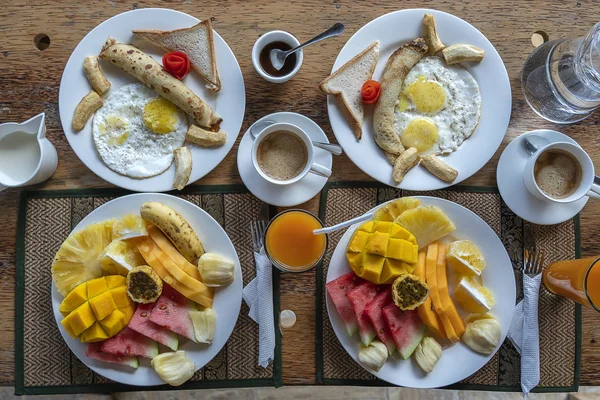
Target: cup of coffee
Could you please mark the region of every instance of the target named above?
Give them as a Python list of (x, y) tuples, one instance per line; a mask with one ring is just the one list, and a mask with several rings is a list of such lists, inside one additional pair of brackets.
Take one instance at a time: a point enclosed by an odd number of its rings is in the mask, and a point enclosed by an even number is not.
[(256, 170), (265, 180), (278, 185), (288, 185), (299, 181), (310, 172), (327, 177), (331, 176), (331, 170), (328, 168), (314, 162), (314, 147), (310, 138), (301, 128), (289, 123), (275, 123), (265, 128), (256, 136), (252, 148), (252, 161)]
[(570, 203), (578, 200), (585, 196), (599, 199), (600, 187), (594, 183), (594, 165), (588, 154), (581, 148), (575, 144), (564, 142), (554, 142), (541, 148), (529, 158), (524, 170), (524, 184), (531, 193), (540, 200), (557, 203)]

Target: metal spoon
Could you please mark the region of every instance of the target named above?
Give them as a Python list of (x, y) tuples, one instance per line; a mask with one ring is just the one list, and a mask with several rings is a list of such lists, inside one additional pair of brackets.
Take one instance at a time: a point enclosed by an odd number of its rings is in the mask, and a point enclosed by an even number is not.
[(331, 37), (337, 36), (344, 32), (345, 27), (344, 24), (338, 22), (329, 29), (310, 40), (290, 50), (285, 51), (278, 49), (272, 49), (269, 54), (271, 63), (275, 69), (280, 70), (283, 66), (285, 62), (286, 57), (304, 47), (309, 45)]
[[(549, 144), (550, 142), (549, 140), (540, 136), (532, 134), (530, 134), (523, 137), (523, 145), (525, 149), (529, 154), (530, 156), (534, 154), (538, 149), (543, 147)], [(594, 183), (600, 185), (600, 177), (596, 176), (594, 178)]]
[[(320, 148), (329, 152), (335, 155), (341, 155), (343, 151), (341, 146), (336, 144), (326, 143), (316, 141), (312, 141), (313, 146)], [(251, 126), (250, 131), (251, 135), (255, 138), (257, 137), (259, 133), (267, 127), (275, 123), (274, 121), (268, 120), (262, 120), (264, 121), (259, 121), (255, 123)]]

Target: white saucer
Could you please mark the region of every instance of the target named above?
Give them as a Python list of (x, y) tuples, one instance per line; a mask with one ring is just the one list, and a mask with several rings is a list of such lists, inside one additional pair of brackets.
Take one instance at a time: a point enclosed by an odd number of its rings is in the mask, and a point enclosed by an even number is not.
[(559, 132), (550, 130), (533, 130), (522, 135), (512, 141), (503, 152), (499, 160), (497, 171), (497, 183), (502, 198), (508, 207), (521, 218), (530, 222), (541, 225), (549, 225), (561, 223), (573, 217), (582, 210), (588, 200), (587, 196), (573, 203), (561, 204), (545, 202), (538, 199), (531, 194), (525, 186), (523, 180), (523, 171), (529, 155), (523, 147), (523, 137), (529, 134), (534, 134), (545, 138), (552, 142), (567, 142), (578, 145), (573, 139)]
[[(264, 202), (279, 207), (291, 207), (306, 202), (319, 193), (326, 183), (327, 179), (309, 172), (304, 178), (296, 183), (285, 186), (276, 185), (263, 179), (254, 168), (251, 158), (251, 150), (253, 139), (250, 133), (250, 127), (243, 136), (238, 149), (237, 164), (241, 179), (252, 194)], [(312, 140), (329, 143), (327, 136), (319, 126), (312, 120), (300, 114), (289, 112), (280, 112), (267, 115), (256, 121), (269, 120), (276, 122), (284, 122), (296, 125), (306, 132)], [(314, 161), (330, 169), (332, 168), (332, 154), (319, 148), (315, 148), (315, 156)]]

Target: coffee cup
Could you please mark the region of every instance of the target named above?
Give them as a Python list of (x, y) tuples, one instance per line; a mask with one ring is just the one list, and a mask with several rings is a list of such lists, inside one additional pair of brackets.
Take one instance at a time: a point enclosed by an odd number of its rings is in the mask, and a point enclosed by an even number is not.
[(299, 181), (309, 173), (313, 173), (327, 178), (331, 176), (331, 169), (314, 162), (314, 154), (315, 150), (311, 140), (307, 133), (295, 125), (287, 123), (276, 123), (264, 128), (255, 138), (251, 151), (252, 162), (255, 169), (262, 178), (276, 185), (289, 185)]
[(529, 158), (525, 166), (523, 178), (525, 185), (531, 194), (542, 201), (557, 203), (572, 203), (586, 196), (594, 198), (600, 198), (600, 187), (594, 183), (594, 165), (588, 154), (580, 147), (574, 144), (565, 142), (553, 142), (541, 148)]

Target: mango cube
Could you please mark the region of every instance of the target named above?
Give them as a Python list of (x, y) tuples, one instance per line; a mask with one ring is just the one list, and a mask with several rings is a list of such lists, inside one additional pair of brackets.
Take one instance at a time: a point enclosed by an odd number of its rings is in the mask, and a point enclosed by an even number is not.
[(87, 286), (85, 282), (84, 282), (73, 289), (63, 300), (60, 305), (59, 310), (64, 317), (87, 301)]
[(111, 292), (105, 292), (89, 300), (89, 304), (90, 304), (97, 319), (100, 320), (104, 319), (114, 311), (118, 309), (118, 307), (113, 298)]
[(389, 235), (392, 226), (392, 222), (386, 221), (375, 221), (373, 224), (372, 232), (376, 232), (385, 233)]
[(346, 251), (358, 253), (362, 251), (362, 250), (366, 245), (369, 237), (369, 233), (362, 231), (357, 231), (353, 237), (352, 238), (348, 246), (348, 250)]
[(390, 258), (410, 263), (416, 263), (418, 260), (418, 246), (407, 241), (402, 239), (390, 239), (386, 255), (389, 259)]
[(109, 276), (105, 276), (105, 278), (107, 289), (113, 289), (122, 286), (126, 285), (126, 277), (119, 275), (111, 275)]
[[(77, 308), (61, 321), (61, 322), (67, 331), (73, 332), (73, 336), (78, 336), (95, 322), (96, 318), (88, 302), (86, 302)], [(66, 328), (67, 324), (71, 329)]]
[(383, 265), (385, 258), (381, 256), (373, 254), (364, 253), (362, 263), (363, 271), (361, 277), (372, 282), (379, 281), (380, 276)]
[(384, 263), (380, 277), (380, 282), (383, 284), (390, 284), (400, 275), (407, 273), (407, 269), (408, 265), (404, 262), (388, 258), (387, 258)]
[(369, 237), (369, 239), (366, 244), (365, 251), (370, 254), (376, 254), (383, 257), (386, 256), (387, 249), (389, 240), (389, 234), (377, 232), (373, 232)]
[(107, 334), (96, 320), (92, 326), (87, 329), (81, 334), (80, 339), (83, 342), (96, 342), (105, 340), (109, 338)]
[(93, 279), (87, 282), (87, 299), (91, 299), (107, 291), (107, 287), (105, 277)]
[(126, 321), (126, 317), (124, 313), (120, 310), (116, 310), (108, 316), (99, 322), (102, 327), (110, 337), (114, 336), (124, 328), (129, 321)]
[(110, 292), (114, 301), (118, 309), (127, 308), (135, 308), (132, 300), (127, 294), (126, 290), (126, 286), (121, 286), (110, 291)]

